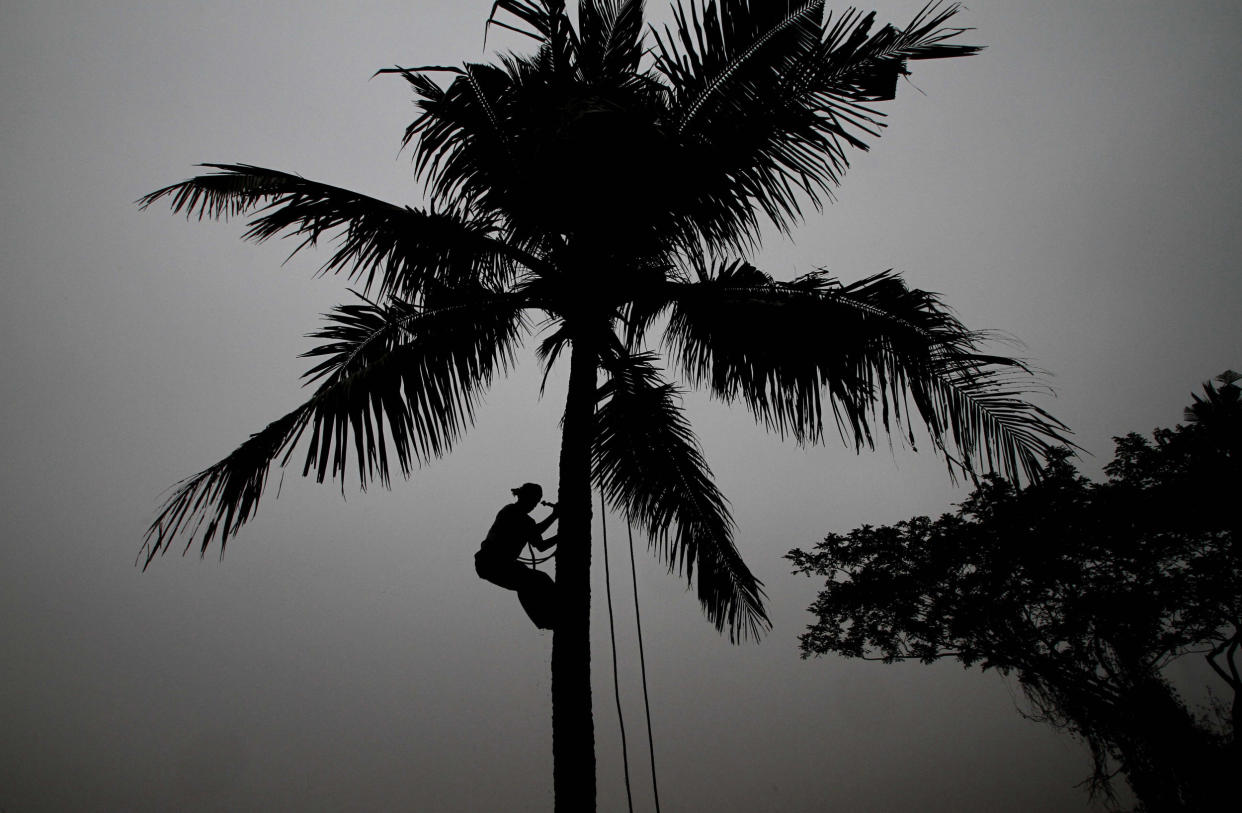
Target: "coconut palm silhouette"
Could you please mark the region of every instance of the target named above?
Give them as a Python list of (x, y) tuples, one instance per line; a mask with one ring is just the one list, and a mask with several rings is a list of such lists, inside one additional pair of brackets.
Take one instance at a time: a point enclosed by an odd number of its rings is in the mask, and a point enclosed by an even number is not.
[(761, 588), (733, 544), (733, 522), (680, 405), (674, 378), (749, 409), (761, 425), (800, 444), (817, 444), (834, 431), (857, 448), (871, 447), (877, 430), (907, 432), (918, 422), (951, 465), (1033, 475), (1049, 446), (1063, 443), (1061, 424), (1023, 398), (1033, 379), (1018, 361), (979, 352), (984, 335), (966, 329), (932, 294), (909, 288), (891, 271), (846, 284), (821, 271), (781, 282), (747, 262), (765, 223), (789, 233), (808, 204), (819, 209), (848, 166), (847, 152), (881, 133), (882, 116), (871, 104), (891, 98), (910, 61), (972, 55), (978, 48), (949, 42), (963, 30), (945, 27), (958, 6), (929, 5), (906, 26), (873, 28), (874, 14), (826, 13), (822, 1), (678, 3), (670, 26), (646, 29), (641, 0), (580, 0), (574, 22), (562, 0), (496, 0), (488, 23), (518, 32), (533, 42), (533, 54), (501, 54), (494, 63), (384, 69), (409, 83), (420, 111), (404, 135), (427, 193), (428, 209), (392, 204), (280, 171), (242, 164), (205, 164), (209, 172), (143, 196), (142, 208), (162, 201), (191, 218), (249, 216), (246, 240), (293, 237), (299, 249), (337, 238), (322, 271), (343, 274), (361, 288), (360, 298), (329, 313), (307, 377), (318, 386), (306, 402), (249, 438), (228, 457), (178, 485), (147, 533), (145, 564), (179, 538), (204, 551), (217, 536), (222, 547), (255, 512), (272, 466), (304, 447), (303, 472), (322, 481), (355, 468), (361, 483), (388, 483), (394, 459), (401, 472), (447, 453), (472, 422), (481, 393), (512, 364), (519, 343), (534, 336), (545, 369), (568, 359), (568, 381), (559, 461), (557, 615), (551, 662), (556, 809), (593, 810), (595, 791), (588, 632), (593, 485), (601, 488), (610, 506), (652, 539), (653, 550), (693, 585), (708, 619), (735, 640), (757, 636), (769, 626)]

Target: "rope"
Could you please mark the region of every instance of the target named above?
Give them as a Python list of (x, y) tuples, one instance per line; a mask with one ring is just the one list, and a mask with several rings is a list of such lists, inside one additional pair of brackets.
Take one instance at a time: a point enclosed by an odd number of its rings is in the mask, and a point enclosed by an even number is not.
[(604, 496), (601, 488), (600, 495), (602, 539), (604, 559), (606, 598), (608, 609), (608, 617), (614, 679), (614, 693), (620, 730), (627, 802), (629, 812), (633, 813), (633, 807), (628, 758), (628, 751), (619, 688), (619, 677), (617, 661), (617, 651), (611, 590), (611, 584), (607, 538), (606, 509), (604, 503)]
[(651, 774), (656, 813), (660, 813), (660, 809), (651, 722), (644, 651), (637, 588), (637, 584), (633, 540), (632, 526), (627, 522), (632, 580), (640, 662), (649, 751)]
[(556, 553), (555, 551), (542, 557), (537, 557), (533, 546), (528, 543), (527, 548), (527, 552), (528, 558), (522, 562), (533, 569), (537, 569), (537, 565), (545, 562), (555, 557)]

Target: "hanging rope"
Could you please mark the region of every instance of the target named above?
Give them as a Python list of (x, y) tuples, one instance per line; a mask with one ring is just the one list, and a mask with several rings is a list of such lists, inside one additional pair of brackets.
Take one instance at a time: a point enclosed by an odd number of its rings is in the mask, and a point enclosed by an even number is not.
[(614, 678), (614, 693), (620, 730), (627, 802), (629, 813), (633, 813), (633, 804), (629, 771), (627, 742), (619, 690), (619, 677), (617, 661), (617, 651), (614, 622), (614, 616), (611, 593), (611, 584), (606, 525), (606, 511), (602, 488), (600, 494), (602, 541), (604, 561), (606, 596)]
[(645, 658), (637, 589), (637, 583), (633, 540), (632, 525), (627, 522), (633, 591), (641, 674), (649, 751), (651, 774), (656, 813), (660, 813), (660, 809), (652, 733), (651, 720), (645, 664)]

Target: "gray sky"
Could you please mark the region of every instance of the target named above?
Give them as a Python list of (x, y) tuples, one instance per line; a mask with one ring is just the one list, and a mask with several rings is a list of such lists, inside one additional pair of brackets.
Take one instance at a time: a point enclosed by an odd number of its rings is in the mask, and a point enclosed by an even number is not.
[[(345, 293), (342, 279), (312, 279), (315, 256), (280, 265), (289, 247), (241, 244), (239, 224), (194, 223), (131, 205), (143, 193), (191, 175), (197, 161), (239, 161), (280, 168), (405, 204), (421, 200), (398, 139), (414, 112), (401, 80), (368, 77), (380, 66), (478, 61), (489, 2), (223, 3), (8, 1), (0, 28), (0, 223), (4, 229), (0, 488), (5, 512), (0, 574), (0, 810), (545, 810), (551, 803), (549, 636), (533, 630), (511, 595), (476, 579), (470, 557), (510, 487), (526, 480), (554, 483), (562, 380), (540, 402), (533, 356), (490, 394), (476, 427), (454, 454), (387, 492), (313, 485), (292, 474), (223, 558), (168, 555), (140, 574), (133, 556), (167, 486), (216, 460), (299, 400), (305, 335)], [(959, 18), (989, 50), (969, 60), (922, 64), (888, 110), (890, 129), (869, 154), (858, 154), (834, 205), (756, 259), (781, 279), (824, 265), (846, 280), (895, 267), (915, 286), (940, 292), (970, 326), (1005, 329), (1025, 342), (1021, 353), (1051, 373), (1058, 398), (1039, 401), (1074, 428), (1091, 474), (1111, 456), (1110, 435), (1173, 424), (1199, 381), (1242, 363), (1239, 204), (1239, 14), (1235, 2), (978, 1)], [(797, 658), (796, 643), (818, 584), (791, 576), (781, 554), (835, 531), (947, 510), (962, 497), (934, 458), (886, 448), (860, 457), (836, 445), (803, 451), (764, 434), (747, 415), (691, 395), (687, 400), (709, 459), (734, 509), (741, 551), (767, 587), (775, 629), (760, 645), (732, 646), (705, 622), (691, 593), (639, 547), (639, 580), (663, 808), (672, 811), (1086, 810), (1087, 753), (1074, 742), (1015, 714), (1016, 689), (995, 675), (936, 667)], [(603, 606), (602, 558), (596, 553), (595, 680), (601, 811), (625, 809)], [(616, 586), (628, 730), (642, 733), (629, 586)], [(881, 18), (904, 23), (922, 2), (876, 2)], [(647, 806), (642, 738), (633, 738), (637, 804)], [(609, 524), (614, 560), (624, 573), (623, 526)]]

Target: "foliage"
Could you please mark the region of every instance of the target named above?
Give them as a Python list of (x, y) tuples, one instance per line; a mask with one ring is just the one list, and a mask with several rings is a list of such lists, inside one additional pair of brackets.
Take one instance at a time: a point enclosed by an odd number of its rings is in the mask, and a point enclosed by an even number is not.
[[(729, 512), (655, 353), (662, 348), (672, 371), (728, 402), (741, 402), (766, 426), (801, 443), (821, 442), (827, 412), (843, 439), (859, 448), (872, 445), (874, 432), (921, 423), (951, 465), (1036, 477), (1043, 454), (1064, 440), (1062, 424), (1023, 399), (1031, 372), (1016, 360), (980, 352), (986, 334), (967, 330), (931, 293), (910, 289), (890, 271), (847, 285), (822, 272), (780, 283), (736, 256), (754, 248), (764, 221), (789, 231), (807, 203), (819, 208), (848, 165), (847, 150), (865, 148), (884, 126), (873, 104), (891, 97), (913, 61), (973, 55), (979, 48), (950, 42), (963, 30), (947, 26), (958, 6), (930, 3), (905, 27), (874, 27), (874, 14), (826, 12), (822, 0), (762, 3), (722, 0), (677, 7), (672, 25), (645, 33), (642, 0), (581, 0), (575, 25), (561, 0), (496, 0), (489, 23), (530, 37), (534, 54), (501, 54), (495, 63), (384, 68), (409, 83), (419, 112), (404, 134), (430, 207), (392, 204), (285, 172), (237, 163), (205, 164), (209, 172), (155, 191), (139, 200), (143, 208), (163, 202), (192, 218), (250, 217), (244, 239), (293, 238), (297, 250), (335, 241), (322, 273), (344, 275), (362, 288), (361, 301), (328, 313), (309, 377), (318, 387), (304, 404), (262, 430), (223, 460), (179, 484), (148, 532), (144, 565), (180, 537), (204, 553), (214, 539), (224, 545), (256, 511), (271, 465), (288, 463), (300, 441), (305, 448), (304, 473), (344, 478), (351, 456), (361, 485), (388, 484), (394, 458), (402, 471), (451, 451), (492, 378), (508, 370), (516, 349), (538, 324), (545, 369), (570, 347), (604, 372), (591, 448), (594, 476), (615, 508), (654, 534), (655, 550), (693, 581), (709, 619), (732, 634), (756, 633), (767, 626), (760, 585), (737, 554)], [(651, 450), (663, 446), (675, 452), (660, 461)]]
[[(1095, 758), (1094, 789), (1107, 791), (1114, 763), (1149, 809), (1199, 809), (1194, 805), (1224, 799), (1226, 778), (1236, 775), (1242, 691), (1237, 654), (1242, 641), (1242, 568), (1236, 497), (1242, 490), (1242, 419), (1236, 373), (1226, 372), (1187, 411), (1187, 425), (1156, 430), (1150, 440), (1134, 433), (1116, 439), (1116, 457), (1106, 468), (1108, 482), (1095, 484), (1076, 473), (1065, 450), (1053, 455), (1045, 479), (1021, 490), (995, 477), (985, 478), (955, 513), (829, 535), (812, 550), (789, 553), (797, 572), (827, 577), (827, 585), (810, 609), (817, 619), (800, 639), (803, 656), (837, 653), (849, 657), (930, 662), (946, 658), (1016, 676), (1041, 718), (1085, 738)], [(1188, 654), (1202, 654), (1233, 696), (1232, 717), (1215, 726), (1190, 714), (1161, 672), (1170, 662)]]

